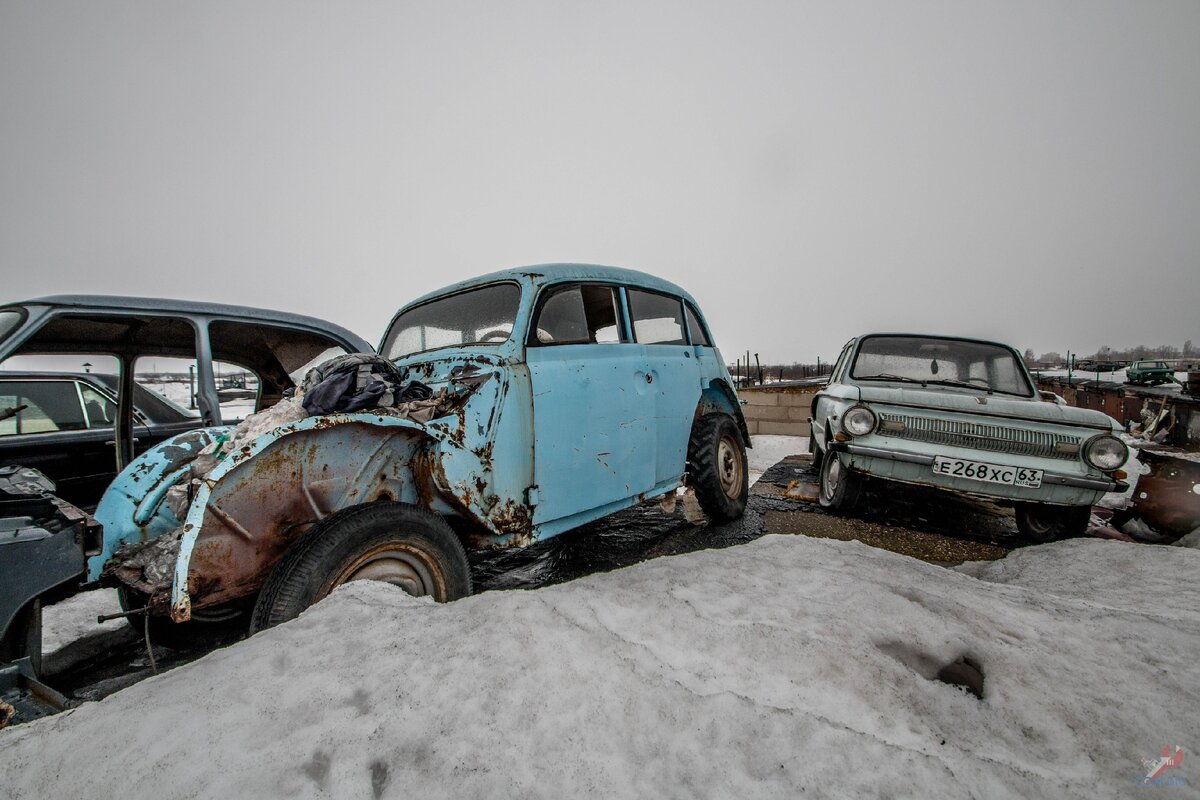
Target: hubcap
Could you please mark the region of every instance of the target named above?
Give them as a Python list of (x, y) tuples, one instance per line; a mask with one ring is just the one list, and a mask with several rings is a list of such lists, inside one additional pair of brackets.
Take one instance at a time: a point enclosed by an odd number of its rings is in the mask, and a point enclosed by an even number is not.
[(720, 439), (717, 453), (718, 471), (722, 491), (730, 498), (740, 497), (743, 479), (742, 462), (739, 449), (731, 437), (725, 436)]
[(831, 500), (836, 492), (840, 479), (840, 474), (842, 469), (839, 459), (831, 453), (826, 455), (825, 481), (822, 489), (826, 500)]
[(418, 550), (397, 542), (380, 545), (361, 555), (345, 568), (331, 584), (330, 589), (347, 582), (359, 580), (377, 580), (399, 587), (412, 596), (439, 595), (438, 589), (442, 583), (432, 563)]

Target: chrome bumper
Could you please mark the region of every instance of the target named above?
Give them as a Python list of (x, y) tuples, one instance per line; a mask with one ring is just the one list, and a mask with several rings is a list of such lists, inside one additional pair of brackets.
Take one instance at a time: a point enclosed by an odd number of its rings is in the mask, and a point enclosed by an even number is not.
[[(935, 460), (933, 456), (900, 452), (864, 446), (846, 442), (832, 442), (829, 449), (835, 452), (931, 466)], [(1042, 483), (1107, 492), (1122, 492), (1128, 489), (1128, 484), (1120, 481), (1061, 474), (1043, 470)]]

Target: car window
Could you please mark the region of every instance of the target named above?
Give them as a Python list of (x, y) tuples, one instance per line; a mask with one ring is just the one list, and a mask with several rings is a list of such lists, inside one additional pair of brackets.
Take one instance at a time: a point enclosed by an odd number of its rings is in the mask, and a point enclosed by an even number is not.
[(681, 301), (677, 298), (631, 288), (628, 292), (636, 342), (644, 344), (685, 344), (683, 310)]
[(116, 403), (89, 385), (80, 383), (79, 388), (89, 427), (110, 427), (114, 423), (117, 408)]
[(404, 311), (396, 319), (385, 336), (382, 351), (384, 356), (393, 360), (417, 353), (440, 348), (505, 342), (512, 333), (520, 300), (520, 289), (516, 284), (502, 283), (482, 287), (435, 299)]
[(618, 322), (615, 287), (599, 285), (571, 285), (550, 290), (540, 305), (528, 342), (532, 346), (598, 343), (617, 343), (621, 341)]
[[(159, 409), (148, 409), (157, 422), (177, 421), (176, 415), (199, 416), (197, 394), (199, 387), (196, 360), (168, 357), (142, 356), (135, 361), (134, 373), (135, 381), (170, 408), (164, 413)], [(260, 391), (260, 380), (256, 373), (242, 366), (224, 361), (212, 361), (213, 373), (222, 420), (226, 424), (239, 421), (255, 411)]]
[(712, 343), (705, 327), (701, 322), (698, 314), (691, 304), (685, 302), (685, 310), (690, 336), (691, 344), (698, 346), (711, 347)]
[(75, 382), (66, 380), (50, 380), (46, 381), (5, 381), (0, 384), (0, 416), (8, 416), (0, 424), (0, 433), (7, 435), (82, 430), (87, 427), (83, 409)]

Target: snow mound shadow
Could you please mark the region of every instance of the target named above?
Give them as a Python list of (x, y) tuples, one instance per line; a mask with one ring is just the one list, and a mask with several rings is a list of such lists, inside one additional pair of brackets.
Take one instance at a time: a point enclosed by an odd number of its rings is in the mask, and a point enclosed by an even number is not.
[(981, 700), (983, 699), (985, 676), (981, 665), (975, 657), (965, 653), (946, 663), (905, 643), (893, 641), (875, 645), (881, 652), (906, 666), (927, 680), (935, 680), (961, 689)]

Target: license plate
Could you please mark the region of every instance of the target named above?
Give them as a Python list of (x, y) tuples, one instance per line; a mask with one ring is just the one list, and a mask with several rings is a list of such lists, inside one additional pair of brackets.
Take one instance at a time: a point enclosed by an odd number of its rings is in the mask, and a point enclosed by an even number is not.
[(932, 470), (939, 475), (964, 478), (986, 482), (1030, 488), (1040, 488), (1043, 474), (1041, 470), (997, 465), (955, 458), (935, 456)]

